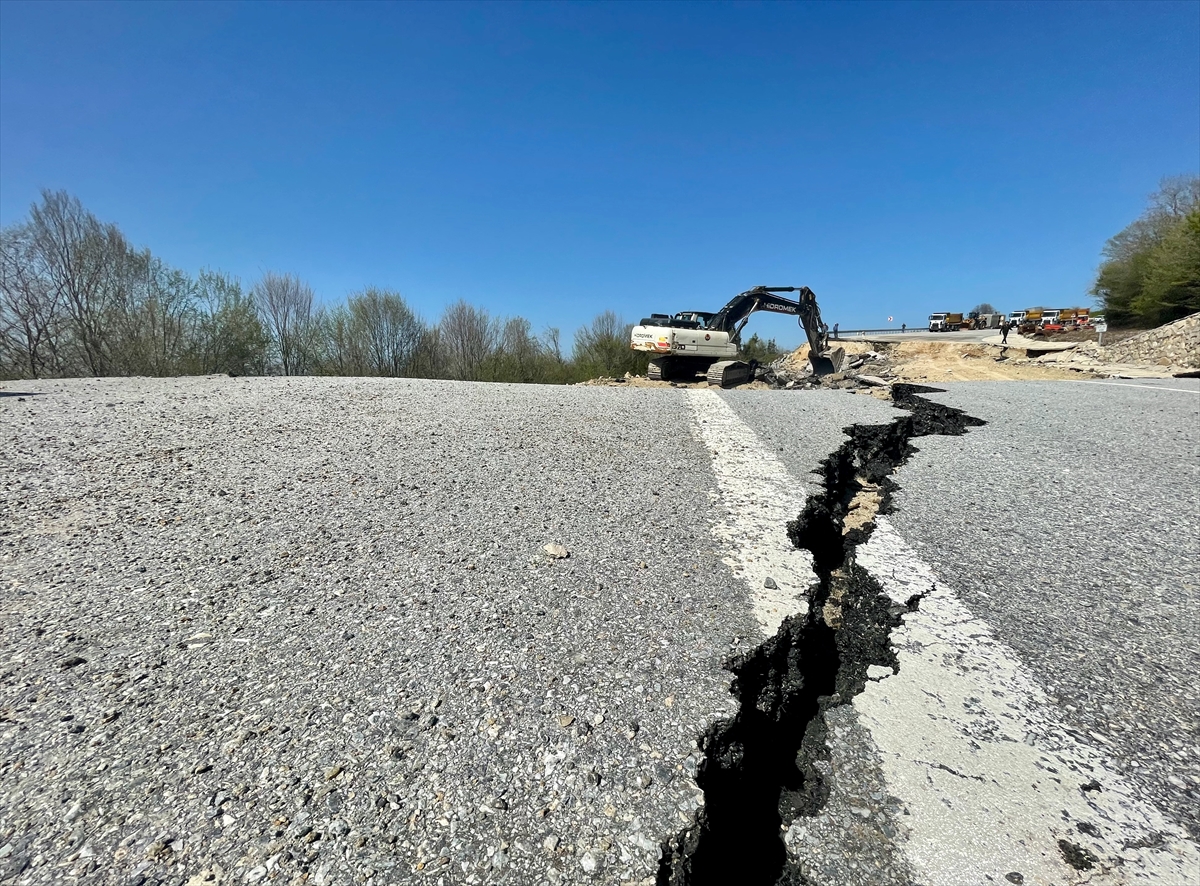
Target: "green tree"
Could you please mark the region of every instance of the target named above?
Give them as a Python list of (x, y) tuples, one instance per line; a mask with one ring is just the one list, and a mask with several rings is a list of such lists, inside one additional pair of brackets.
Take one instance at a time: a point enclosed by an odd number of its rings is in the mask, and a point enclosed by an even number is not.
[(1163, 180), (1158, 191), (1151, 195), (1148, 207), (1140, 217), (1108, 241), (1092, 292), (1101, 301), (1107, 320), (1114, 325), (1155, 326), (1200, 310), (1200, 286), (1197, 269), (1200, 264), (1200, 178), (1181, 176)]
[(760, 363), (768, 363), (777, 359), (781, 354), (775, 339), (771, 339), (764, 342), (756, 332), (740, 347), (743, 360), (754, 360)]
[(645, 374), (649, 358), (645, 352), (633, 351), (630, 347), (632, 324), (625, 323), (611, 310), (597, 315), (590, 325), (582, 327), (575, 334), (572, 356), (574, 375), (578, 380), (603, 376), (610, 377), (619, 377), (628, 372), (634, 374)]
[(235, 278), (217, 271), (205, 270), (198, 275), (195, 288), (199, 309), (199, 322), (194, 344), (193, 361), (199, 372), (244, 375), (261, 374), (265, 372), (270, 346), (270, 339), (252, 298)]
[(1161, 324), (1200, 310), (1200, 208), (1191, 210), (1181, 223), (1171, 227), (1151, 254), (1146, 268), (1141, 292), (1133, 303), (1134, 310), (1148, 320)]

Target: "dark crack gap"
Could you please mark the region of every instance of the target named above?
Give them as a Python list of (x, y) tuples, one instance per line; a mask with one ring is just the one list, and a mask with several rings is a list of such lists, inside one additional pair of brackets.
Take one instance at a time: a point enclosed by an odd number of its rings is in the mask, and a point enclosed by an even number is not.
[(695, 824), (663, 844), (656, 886), (707, 886), (711, 884), (803, 884), (808, 882), (788, 859), (782, 833), (796, 817), (818, 814), (829, 796), (825, 711), (848, 702), (864, 689), (871, 664), (899, 668), (888, 638), (904, 613), (917, 609), (919, 596), (898, 606), (855, 560), (855, 551), (874, 531), (874, 514), (888, 514), (897, 485), (891, 477), (917, 450), (911, 440), (928, 435), (958, 435), (986, 422), (917, 396), (941, 389), (896, 384), (892, 403), (908, 412), (885, 425), (855, 425), (845, 429), (848, 440), (820, 464), (821, 490), (807, 499), (803, 513), (787, 527), (793, 544), (812, 553), (817, 581), (808, 591), (808, 613), (786, 619), (776, 634), (749, 653), (732, 658), (724, 666), (734, 674), (731, 690), (740, 704), (736, 716), (713, 724), (699, 740), (705, 760), (696, 780), (706, 797)]

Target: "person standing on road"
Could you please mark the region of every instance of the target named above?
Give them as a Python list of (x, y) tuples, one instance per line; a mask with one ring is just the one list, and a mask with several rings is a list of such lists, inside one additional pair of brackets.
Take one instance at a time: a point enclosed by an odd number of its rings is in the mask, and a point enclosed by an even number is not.
[(902, 333), (906, 333), (906, 323), (902, 323), (901, 329)]
[(839, 323), (835, 323), (833, 326), (833, 336), (836, 341), (839, 337)]
[(1001, 324), (1001, 329), (1002, 343), (1005, 344), (1007, 343), (1007, 336), (1010, 328), (1010, 324), (1007, 320)]

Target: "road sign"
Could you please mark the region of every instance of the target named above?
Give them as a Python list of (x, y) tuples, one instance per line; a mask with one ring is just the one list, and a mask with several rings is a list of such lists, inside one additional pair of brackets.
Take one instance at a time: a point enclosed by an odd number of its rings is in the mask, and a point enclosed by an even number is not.
[(1107, 323), (1097, 323), (1094, 327), (1098, 334), (1098, 339), (1097, 343), (1103, 345), (1103, 336), (1107, 329)]

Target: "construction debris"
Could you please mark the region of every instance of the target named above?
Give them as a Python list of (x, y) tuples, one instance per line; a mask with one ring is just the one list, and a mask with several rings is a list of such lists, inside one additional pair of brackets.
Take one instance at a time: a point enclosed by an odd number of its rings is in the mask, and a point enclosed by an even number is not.
[[(1010, 334), (1006, 343), (999, 334), (974, 342), (919, 339), (896, 341), (846, 340), (835, 342), (843, 353), (839, 371), (818, 378), (812, 373), (807, 344), (769, 364), (758, 367), (753, 380), (738, 386), (742, 389), (806, 389), (811, 388), (872, 390), (883, 397), (894, 383), (940, 383), (958, 381), (1065, 380), (1095, 378), (1168, 378), (1174, 376), (1195, 376), (1200, 370), (1200, 312), (1165, 326), (1129, 337), (1105, 348), (1093, 342), (1036, 339)], [(642, 387), (707, 387), (703, 377), (692, 381), (656, 381), (627, 375), (624, 379), (595, 379), (582, 384)]]

